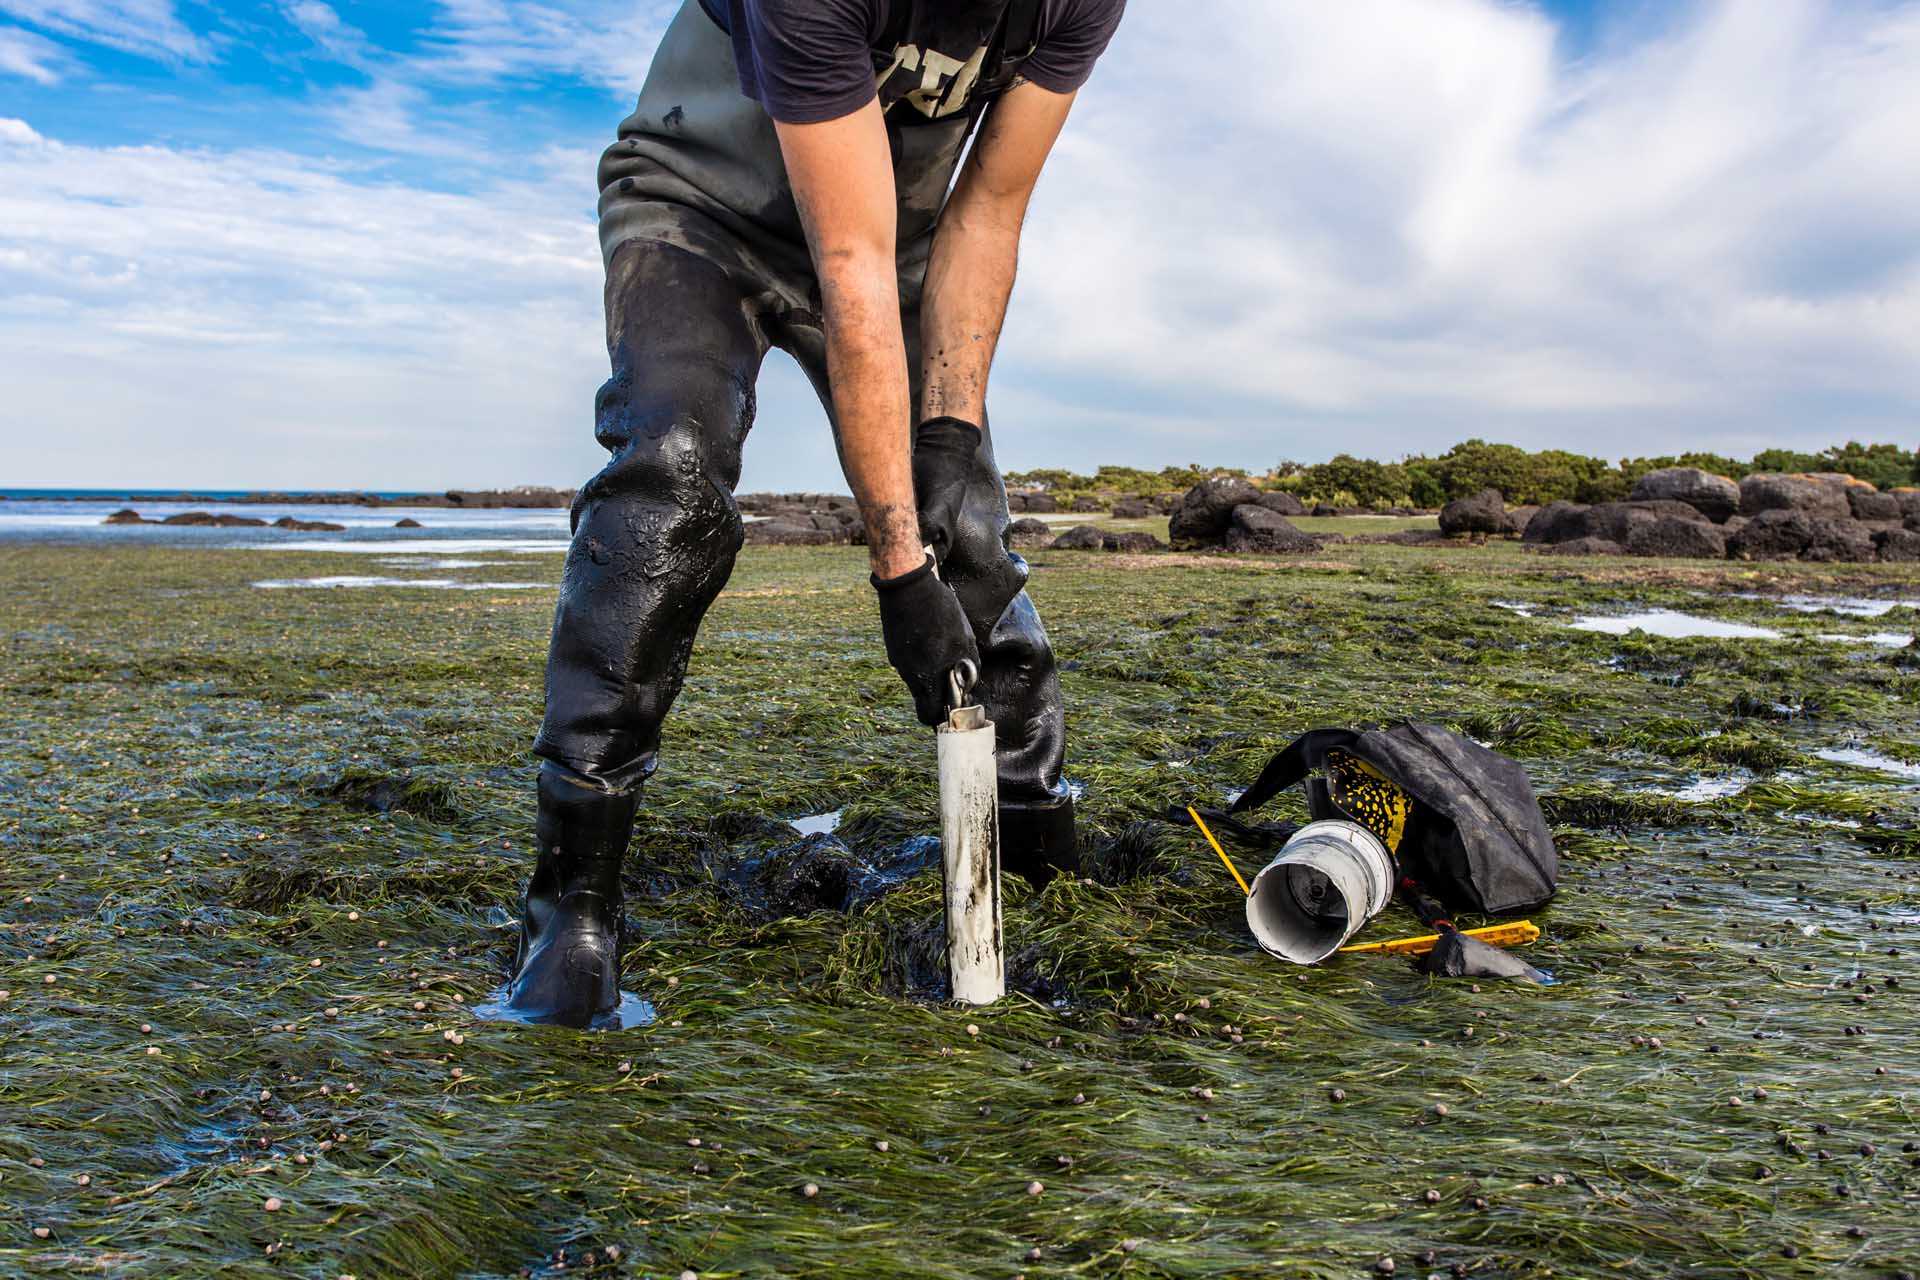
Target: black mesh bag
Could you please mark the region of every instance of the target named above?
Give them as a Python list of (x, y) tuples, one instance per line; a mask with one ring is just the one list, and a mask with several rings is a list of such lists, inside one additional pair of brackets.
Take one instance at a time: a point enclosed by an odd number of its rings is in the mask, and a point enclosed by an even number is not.
[[(1405, 723), (1378, 730), (1320, 729), (1303, 735), (1274, 757), (1255, 782), (1231, 807), (1229, 814), (1246, 814), (1284, 790), (1325, 771), (1329, 753), (1348, 753), (1406, 792), (1413, 805), (1396, 853), (1402, 873), (1450, 909), (1496, 915), (1528, 911), (1549, 902), (1557, 887), (1558, 855), (1529, 780), (1519, 764), (1439, 725)], [(1327, 809), (1326, 788), (1316, 778), (1310, 793), (1315, 818), (1347, 816)]]

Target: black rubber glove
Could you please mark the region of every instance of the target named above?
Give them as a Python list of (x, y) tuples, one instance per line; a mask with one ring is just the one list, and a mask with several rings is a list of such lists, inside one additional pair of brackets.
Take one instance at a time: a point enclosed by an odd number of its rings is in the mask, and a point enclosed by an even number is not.
[(937, 562), (944, 563), (957, 538), (957, 527), (982, 434), (978, 426), (947, 415), (921, 423), (913, 438), (912, 470), (922, 539), (933, 551)]
[(888, 659), (912, 692), (918, 718), (929, 727), (942, 723), (948, 713), (949, 675), (964, 659), (978, 663), (978, 652), (972, 629), (955, 594), (935, 573), (935, 562), (930, 558), (921, 568), (892, 579), (871, 578), (879, 599), (883, 635)]

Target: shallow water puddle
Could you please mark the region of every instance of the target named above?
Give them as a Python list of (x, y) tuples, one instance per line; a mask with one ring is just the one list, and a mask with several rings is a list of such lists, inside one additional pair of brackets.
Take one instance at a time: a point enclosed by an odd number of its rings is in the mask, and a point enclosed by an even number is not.
[(1893, 775), (1905, 778), (1920, 780), (1920, 764), (1909, 764), (1885, 755), (1860, 748), (1830, 748), (1812, 752), (1816, 757), (1826, 761)]
[(838, 828), (841, 822), (843, 811), (837, 810), (789, 820), (789, 824), (802, 835), (826, 835), (834, 833)]
[(530, 538), (449, 538), (423, 537), (410, 539), (328, 540), (301, 540), (242, 544), (236, 549), (280, 551), (316, 551), (382, 555), (434, 553), (445, 554), (501, 553), (507, 554), (564, 553), (570, 548), (565, 538), (534, 539)]
[[(614, 1031), (641, 1028), (652, 1024), (657, 1019), (657, 1012), (651, 1003), (631, 993), (622, 991), (619, 1005), (614, 1009), (595, 1018), (587, 1029), (594, 1031)], [(544, 1024), (524, 1016), (509, 1008), (506, 1003), (508, 988), (504, 985), (492, 992), (487, 1000), (474, 1005), (473, 1012), (475, 1018), (484, 1021), (513, 1023), (531, 1026)]]
[(1896, 632), (1876, 632), (1863, 635), (1849, 635), (1834, 633), (1817, 634), (1816, 639), (1826, 642), (1869, 645), (1895, 649), (1905, 648), (1914, 644), (1916, 639), (1915, 634)]
[(1751, 600), (1770, 600), (1782, 609), (1804, 613), (1830, 612), (1860, 618), (1879, 618), (1899, 608), (1920, 609), (1920, 601), (1899, 599), (1887, 600), (1858, 597), (1831, 597), (1796, 595), (1774, 598), (1751, 593), (1743, 593), (1736, 598)]
[(489, 567), (513, 567), (511, 562), (496, 560), (481, 560), (454, 558), (439, 559), (420, 557), (395, 557), (381, 559), (378, 563), (389, 567), (413, 570), (420, 569), (469, 569)]
[(417, 579), (354, 575), (336, 575), (301, 579), (265, 580), (250, 584), (256, 588), (273, 590), (288, 589), (363, 589), (400, 587), (445, 590), (524, 590), (547, 587), (546, 583), (508, 582), (467, 582), (450, 579)]
[(1766, 628), (1706, 618), (1664, 609), (1656, 609), (1621, 615), (1591, 615), (1579, 617), (1569, 625), (1571, 629), (1620, 636), (1637, 631), (1660, 638), (1781, 639), (1781, 633)]
[(1708, 802), (1738, 795), (1753, 781), (1753, 774), (1743, 770), (1736, 774), (1723, 777), (1711, 778), (1703, 777), (1684, 787), (1670, 790), (1654, 789), (1654, 793), (1665, 795), (1675, 799), (1693, 803)]

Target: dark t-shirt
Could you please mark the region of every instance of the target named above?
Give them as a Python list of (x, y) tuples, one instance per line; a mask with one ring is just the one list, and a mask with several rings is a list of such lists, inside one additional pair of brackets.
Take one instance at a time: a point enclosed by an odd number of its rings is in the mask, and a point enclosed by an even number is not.
[[(782, 123), (812, 123), (846, 116), (877, 96), (884, 112), (901, 103), (929, 118), (947, 117), (967, 109), (990, 59), (1010, 0), (700, 0), (704, 9), (731, 36), (742, 90)], [(1126, 0), (1041, 0), (1036, 45), (1018, 68), (1019, 75), (1047, 89), (1067, 94), (1084, 84), (1119, 24)]]

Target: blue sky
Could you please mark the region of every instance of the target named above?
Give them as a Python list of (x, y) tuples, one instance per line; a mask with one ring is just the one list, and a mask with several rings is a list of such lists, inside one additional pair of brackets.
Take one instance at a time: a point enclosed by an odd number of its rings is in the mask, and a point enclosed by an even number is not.
[[(1037, 200), (993, 395), (1003, 460), (1014, 466), (1202, 462), (1264, 467), (1279, 459), (1436, 450), (1470, 434), (1606, 455), (1920, 437), (1920, 142), (1911, 85), (1920, 79), (1920, 3), (1879, 0), (1344, 0), (1211, 0), (1204, 23), (1177, 0), (1133, 0), (1120, 36), (1082, 98)], [(317, 0), (0, 0), (0, 413), (0, 484), (411, 486), (575, 482), (596, 465), (589, 406), (603, 372), (593, 163), (630, 101), (673, 6), (653, 0), (459, 0), (409, 5)], [(767, 370), (747, 485), (839, 487), (816, 402), (778, 355)]]

